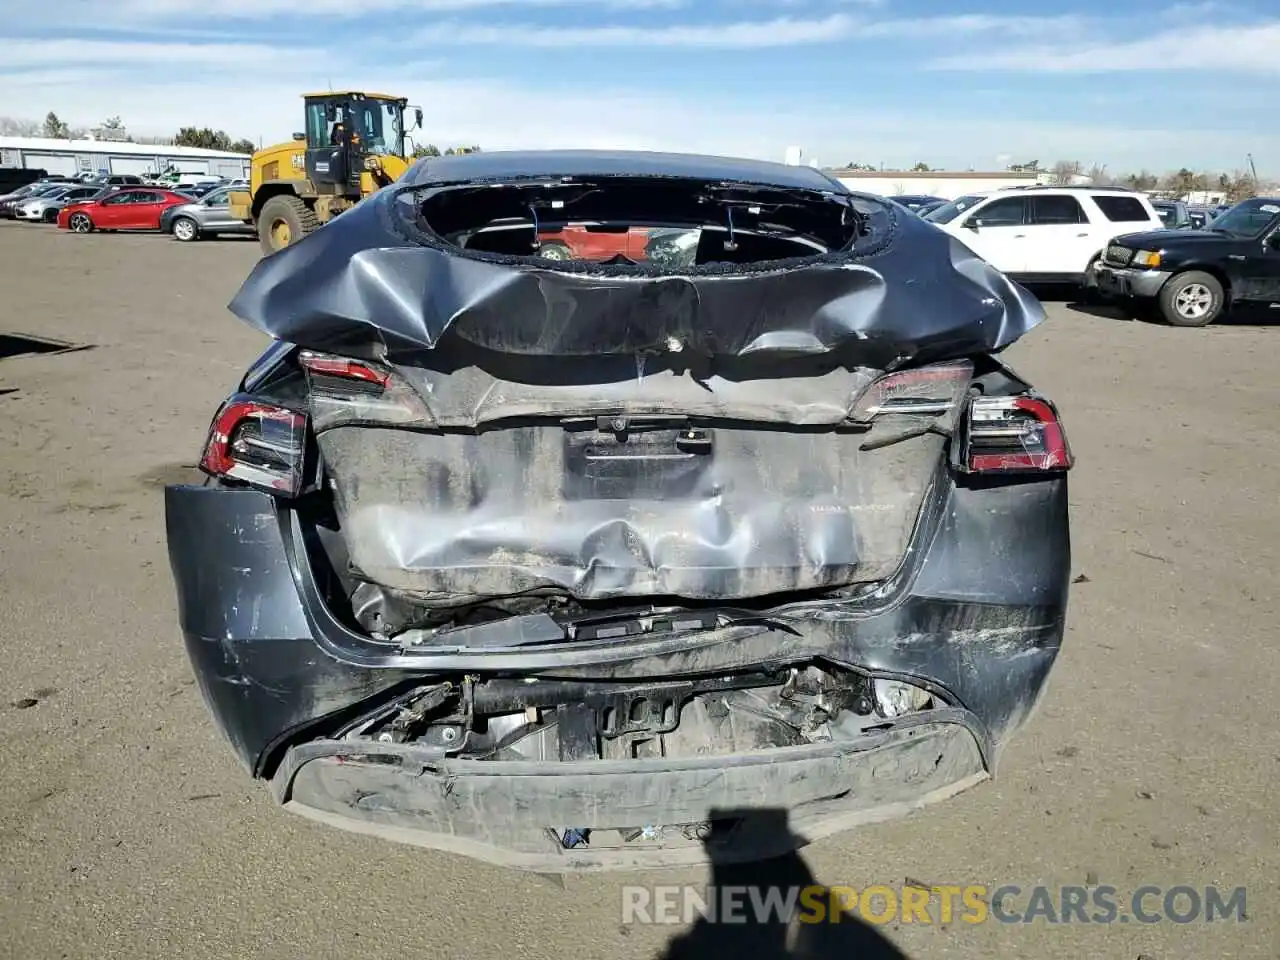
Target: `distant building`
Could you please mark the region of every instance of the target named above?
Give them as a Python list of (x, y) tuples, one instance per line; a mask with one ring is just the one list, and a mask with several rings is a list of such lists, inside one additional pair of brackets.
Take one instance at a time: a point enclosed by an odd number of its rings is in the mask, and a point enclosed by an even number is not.
[(907, 195), (928, 195), (950, 200), (968, 194), (1050, 182), (1052, 175), (1046, 171), (1030, 172), (881, 171), (842, 169), (837, 168), (825, 171), (853, 190), (888, 197)]
[(82, 173), (153, 175), (172, 169), (182, 172), (234, 178), (248, 176), (249, 155), (191, 147), (89, 139), (73, 140), (0, 136), (0, 167), (43, 169), (50, 174), (70, 176)]

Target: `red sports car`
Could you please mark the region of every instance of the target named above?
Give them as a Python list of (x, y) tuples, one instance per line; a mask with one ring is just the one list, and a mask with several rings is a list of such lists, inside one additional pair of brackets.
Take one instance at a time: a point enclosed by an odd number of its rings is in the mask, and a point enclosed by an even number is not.
[(642, 262), (647, 259), (646, 248), (650, 238), (650, 230), (642, 227), (632, 227), (622, 230), (579, 224), (567, 224), (557, 229), (541, 231), (538, 236), (541, 246), (538, 255), (545, 259), (560, 260), (584, 260), (598, 262), (605, 262), (620, 256), (635, 262)]
[(159, 230), (161, 213), (169, 207), (192, 202), (191, 198), (169, 190), (154, 188), (123, 189), (99, 199), (66, 205), (58, 214), (58, 227), (80, 233), (88, 233), (96, 229), (107, 230)]

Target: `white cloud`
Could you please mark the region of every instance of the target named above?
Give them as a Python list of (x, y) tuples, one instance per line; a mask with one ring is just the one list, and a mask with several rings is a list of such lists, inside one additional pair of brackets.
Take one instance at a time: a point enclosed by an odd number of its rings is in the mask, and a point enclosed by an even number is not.
[[(210, 126), (268, 142), (284, 140), (302, 124), (301, 90), (332, 80), (402, 93), (425, 108), (424, 141), (447, 145), (479, 143), (486, 149), (568, 147), (663, 149), (780, 158), (787, 144), (799, 144), (820, 161), (969, 166), (999, 155), (1106, 162), (1113, 169), (1178, 165), (1234, 168), (1244, 152), (1280, 157), (1280, 134), (1266, 130), (1212, 130), (1187, 140), (1184, 123), (1148, 118), (1142, 131), (1114, 122), (1114, 115), (1065, 87), (1055, 104), (1016, 111), (1005, 86), (1009, 70), (1166, 69), (1197, 65), (1277, 74), (1280, 23), (1263, 24), (1239, 33), (1201, 26), (1111, 45), (1088, 38), (1127, 35), (1122, 31), (1094, 32), (1098, 22), (1075, 16), (1007, 16), (963, 14), (918, 19), (883, 17), (851, 5), (862, 0), (809, 0), (806, 7), (782, 5), (805, 0), (752, 0), (757, 17), (719, 26), (674, 22), (650, 31), (611, 23), (562, 29), (492, 20), (437, 22), (415, 35), (396, 17), (395, 30), (343, 28), (363, 40), (353, 45), (334, 39), (333, 50), (238, 40), (164, 36), (165, 21), (148, 21), (146, 39), (73, 39), (74, 21), (64, 20), (67, 39), (8, 39), (0, 66), (0, 113), (38, 120), (51, 109), (72, 126), (88, 126), (118, 113), (135, 135), (171, 135), (181, 126)], [(651, 49), (761, 49), (795, 46), (803, 63), (804, 46), (834, 40), (856, 58), (859, 44), (908, 58), (902, 68), (911, 69), (928, 54), (900, 50), (885, 38), (926, 42), (956, 54), (933, 65), (994, 72), (980, 83), (966, 81), (975, 110), (943, 111), (923, 96), (913, 109), (878, 107), (876, 97), (825, 86), (800, 99), (737, 92), (734, 84), (710, 75), (694, 96), (653, 85), (617, 82), (614, 90), (576, 84), (573, 70), (536, 84), (498, 79), (511, 48), (555, 48), (570, 69), (576, 47), (599, 51), (638, 46), (645, 61), (663, 62)], [(224, 0), (236, 9), (281, 9), (284, 0)], [(1072, 116), (1096, 116), (1096, 122), (1066, 123), (1037, 119), (1064, 115), (1062, 104)], [(415, 4), (499, 4), (506, 0), (412, 0)], [(430, 55), (449, 56), (448, 68), (423, 58), (423, 38), (434, 42)], [(118, 0), (175, 9), (189, 0)], [(235, 37), (256, 35), (218, 20)], [(590, 0), (530, 0), (539, 3), (587, 4)], [(1232, 98), (1233, 115), (1247, 113), (1243, 100)], [(685, 7), (703, 12), (705, 0), (688, 0)], [(367, 3), (406, 4), (411, 0), (362, 0)], [(1243, 90), (1242, 96), (1265, 97), (1266, 90)], [(976, 45), (993, 52), (969, 58)], [(479, 53), (467, 44), (499, 47)], [(298, 22), (281, 18), (281, 31)], [(1209, 125), (1229, 125), (1214, 115)]]
[[(270, 46), (243, 43), (229, 44), (200, 44), (187, 42), (111, 41), (80, 39), (26, 39), (21, 42), (7, 44), (0, 72), (3, 77), (6, 71), (27, 66), (44, 67), (61, 66), (110, 65), (136, 67), (151, 64), (206, 66), (234, 66), (253, 65), (269, 62), (278, 56), (278, 51)], [(293, 48), (290, 55), (304, 57), (321, 55), (323, 51), (305, 48)]]
[(1231, 12), (1229, 5), (1217, 0), (1192, 0), (1192, 2), (1176, 2), (1161, 11), (1160, 16), (1162, 21), (1174, 20), (1183, 21), (1191, 21), (1202, 23), (1215, 17), (1220, 17)]
[[(573, 8), (653, 10), (672, 9), (684, 6), (687, 0), (306, 0), (304, 8), (295, 0), (217, 0), (213, 7), (204, 0), (62, 0), (56, 23), (73, 27), (80, 16), (88, 26), (130, 24), (144, 31), (168, 19), (194, 17), (202, 21), (229, 19), (259, 20), (299, 16), (356, 19), (377, 13), (428, 14), (459, 14), (503, 8)], [(9, 23), (49, 23), (49, 15), (27, 0), (0, 0), (0, 18)]]
[(1012, 71), (1054, 73), (1100, 73), (1142, 71), (1211, 69), (1223, 73), (1241, 73), (1280, 74), (1280, 22), (1274, 21), (1250, 25), (1226, 26), (1203, 26), (1163, 32), (1129, 41), (1074, 44), (1069, 48), (1048, 44), (975, 54), (963, 54), (935, 59), (926, 64), (931, 70)]
[(676, 25), (653, 28), (611, 25), (576, 27), (548, 27), (514, 23), (487, 25), (452, 21), (434, 24), (414, 33), (418, 42), (438, 44), (494, 45), (548, 48), (579, 47), (661, 47), (748, 49), (832, 42), (850, 35), (858, 22), (848, 15), (839, 13), (817, 19), (782, 17), (770, 20), (716, 24)]
[[(1246, 139), (1257, 155), (1280, 155), (1280, 137), (1245, 133), (1197, 138), (1192, 156), (1183, 129), (1137, 129), (1100, 118), (1098, 125), (1046, 122), (1027, 116), (955, 116), (922, 111), (907, 115), (841, 98), (800, 107), (788, 100), (772, 102), (638, 95), (632, 90), (554, 91), (480, 79), (422, 77), (398, 69), (366, 75), (366, 86), (400, 91), (424, 107), (424, 128), (414, 136), (442, 146), (477, 143), (488, 149), (590, 148), (670, 150), (781, 159), (787, 144), (801, 144), (807, 155), (832, 166), (851, 161), (908, 165), (919, 160), (962, 169), (1000, 155), (1077, 158), (1108, 163), (1112, 170), (1186, 164), (1216, 168), (1236, 167)], [(287, 58), (266, 72), (218, 81), (177, 80), (161, 85), (121, 76), (91, 86), (74, 76), (61, 83), (46, 74), (28, 83), (20, 73), (6, 77), (4, 113), (13, 113), (12, 103), (37, 104), (40, 117), (50, 109), (71, 125), (87, 125), (119, 113), (135, 135), (171, 135), (181, 126), (199, 124), (270, 143), (286, 139), (301, 123), (302, 103), (288, 92), (264, 97), (263, 89), (294, 90), (299, 86)]]
[(979, 36), (992, 33), (1016, 37), (1054, 36), (1059, 38), (1085, 29), (1090, 22), (1087, 18), (1076, 15), (1036, 16), (1010, 16), (987, 14), (959, 14), (931, 17), (885, 20), (863, 24), (857, 31), (859, 35), (871, 37), (922, 37), (939, 38)]
[(785, 16), (767, 20), (750, 20), (727, 23), (687, 24), (652, 28), (612, 25), (573, 27), (553, 27), (516, 23), (479, 24), (454, 21), (435, 23), (415, 33), (417, 42), (445, 45), (486, 45), (547, 48), (590, 47), (600, 48), (637, 47), (747, 49), (795, 46), (890, 37), (946, 37), (996, 34), (1019, 36), (1061, 36), (1064, 31), (1081, 29), (1085, 21), (1077, 17), (996, 16), (976, 14), (913, 19), (869, 20), (842, 12), (811, 18)]

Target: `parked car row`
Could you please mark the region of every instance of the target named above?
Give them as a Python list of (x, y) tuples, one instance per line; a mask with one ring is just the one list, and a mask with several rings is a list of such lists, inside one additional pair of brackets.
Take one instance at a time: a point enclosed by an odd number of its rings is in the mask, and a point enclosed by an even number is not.
[(1089, 293), (1117, 301), (1139, 313), (1153, 313), (1176, 326), (1206, 326), (1236, 306), (1250, 303), (1280, 304), (1280, 198), (1253, 198), (1215, 217), (1207, 208), (1193, 208), (1179, 201), (1154, 201), (1135, 191), (1086, 187), (1046, 187), (1003, 190), (961, 197), (926, 214), (924, 218), (961, 241), (982, 258), (1012, 278), (1027, 283), (1078, 284)]
[(1139, 229), (1152, 230), (1163, 227), (1160, 216), (1147, 196), (1127, 190), (1062, 186), (1007, 189), (963, 196), (929, 212), (924, 218), (962, 241), (978, 255), (1009, 276), (1023, 282), (1092, 285), (1094, 267), (1113, 236)]
[[(1175, 201), (1152, 200), (1142, 193), (1121, 189), (1064, 186), (1007, 189), (968, 195), (949, 201), (921, 196), (891, 198), (895, 205), (949, 233), (1002, 273), (1024, 283), (1079, 284), (1090, 295), (1118, 300), (1142, 312), (1156, 312), (1174, 326), (1204, 326), (1215, 321), (1236, 305), (1249, 302), (1280, 303), (1280, 199), (1254, 198), (1215, 217), (1212, 210)], [(101, 231), (162, 231), (185, 243), (221, 234), (254, 234), (254, 227), (231, 215), (230, 198), (234, 181), (178, 190), (113, 182), (125, 176), (90, 182), (66, 178), (47, 178), (0, 197), (0, 217), (56, 224), (74, 233)], [(677, 266), (699, 245), (682, 232), (631, 229), (622, 233), (574, 226), (538, 232), (543, 259), (646, 260)]]
[(123, 230), (132, 231), (164, 231), (185, 242), (225, 233), (253, 234), (253, 227), (230, 216), (229, 195), (236, 183), (217, 181), (202, 189), (198, 187), (179, 190), (150, 186), (103, 182), (83, 182), (76, 179), (50, 178), (26, 186), (0, 198), (0, 217), (40, 223), (52, 223), (76, 233)]
[(927, 195), (907, 195), (903, 194), (888, 198), (918, 215), (922, 216), (943, 205), (947, 202), (945, 199)]
[(1236, 306), (1245, 304), (1280, 305), (1280, 198), (1261, 197), (1245, 200), (1198, 230), (1161, 230), (1121, 235), (1108, 244), (1097, 270), (1099, 290), (1140, 312), (1158, 312), (1170, 325), (1199, 328), (1215, 322)]
[(6, 205), (14, 219), (50, 223), (55, 222), (59, 211), (68, 204), (86, 201), (104, 193), (104, 189), (95, 185), (84, 185), (67, 184), (52, 186)]
[[(89, 184), (73, 178), (59, 177), (45, 177), (24, 185), (0, 196), (0, 217), (11, 219), (47, 219), (44, 214), (50, 206), (68, 197), (73, 191), (77, 192), (76, 200), (104, 193), (110, 188), (102, 184)], [(38, 205), (42, 215), (34, 218), (21, 215), (20, 211), (25, 212), (36, 200), (47, 201)]]
[(58, 226), (76, 233), (89, 233), (95, 230), (159, 230), (161, 213), (167, 208), (192, 202), (190, 196), (158, 188), (129, 188), (65, 205), (59, 212), (57, 218)]

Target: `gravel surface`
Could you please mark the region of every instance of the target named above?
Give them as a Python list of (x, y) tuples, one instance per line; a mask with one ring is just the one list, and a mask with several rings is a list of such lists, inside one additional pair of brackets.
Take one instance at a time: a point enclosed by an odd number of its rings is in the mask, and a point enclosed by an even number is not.
[[(0, 957), (314, 958), (318, 957), (633, 958), (673, 955), (788, 957), (780, 933), (723, 928), (684, 941), (685, 927), (622, 924), (622, 884), (708, 882), (705, 871), (579, 878), (536, 877), (328, 829), (280, 812), (236, 764), (205, 712), (180, 642), (164, 541), (161, 486), (188, 477), (214, 409), (266, 341), (234, 319), (224, 307), (259, 254), (254, 239), (180, 244), (164, 236), (77, 235), (38, 226), (0, 222), (4, 301), (0, 330), (60, 339), (92, 349), (0, 359), (0, 592), (0, 714), (8, 731), (0, 751)], [(997, 780), (907, 819), (839, 836), (804, 850), (803, 865), (818, 882), (864, 888), (871, 884), (1114, 885), (1122, 895), (1142, 885), (1247, 886), (1247, 922), (834, 925), (822, 927), (821, 955), (870, 957), (1211, 958), (1280, 956), (1280, 801), (1280, 732), (1270, 708), (1280, 701), (1278, 637), (1280, 329), (1261, 318), (1198, 330), (1174, 330), (1051, 302), (1051, 320), (1009, 351), (1010, 362), (1059, 403), (1079, 463), (1072, 477), (1075, 577), (1065, 648), (1041, 707), (1002, 758)], [(776, 863), (734, 875), (741, 882), (792, 882)]]

